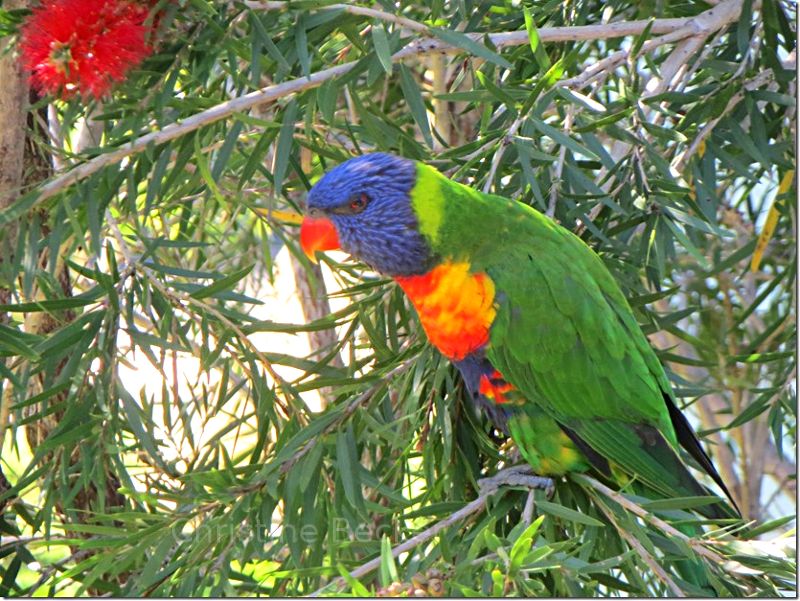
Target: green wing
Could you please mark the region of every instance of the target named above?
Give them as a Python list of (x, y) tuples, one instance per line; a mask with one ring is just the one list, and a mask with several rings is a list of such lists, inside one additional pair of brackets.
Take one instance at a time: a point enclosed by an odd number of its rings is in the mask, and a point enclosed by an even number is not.
[(497, 287), (498, 314), (492, 328), (488, 358), (524, 395), (581, 440), (620, 469), (667, 496), (688, 496), (709, 494), (688, 471), (676, 451), (687, 435), (696, 443), (689, 451), (706, 460), (700, 462), (721, 485), (721, 481), (684, 419), (677, 434), (670, 411), (671, 391), (663, 370), (618, 286), (597, 255), (578, 238), (531, 209), (525, 222), (526, 236), (508, 245), (483, 266)]

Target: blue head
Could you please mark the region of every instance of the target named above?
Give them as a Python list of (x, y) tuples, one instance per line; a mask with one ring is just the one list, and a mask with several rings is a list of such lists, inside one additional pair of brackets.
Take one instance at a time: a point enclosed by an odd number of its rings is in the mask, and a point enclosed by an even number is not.
[(432, 265), (433, 258), (429, 248), (419, 231), (417, 219), (411, 204), (411, 193), (416, 181), (416, 164), (411, 160), (383, 153), (376, 153), (357, 157), (340, 164), (322, 177), (308, 194), (308, 214), (301, 230), (301, 241), (307, 253), (339, 247), (365, 262), (381, 273), (391, 276), (404, 276), (426, 273)]

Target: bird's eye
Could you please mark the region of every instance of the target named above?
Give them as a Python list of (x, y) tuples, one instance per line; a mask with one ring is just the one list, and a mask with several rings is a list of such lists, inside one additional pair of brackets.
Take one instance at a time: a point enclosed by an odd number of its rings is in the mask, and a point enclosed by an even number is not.
[(369, 205), (370, 198), (367, 194), (362, 192), (352, 196), (343, 204), (329, 209), (330, 212), (335, 214), (344, 216), (353, 215), (360, 213)]
[(352, 213), (359, 213), (365, 209), (369, 201), (369, 197), (364, 193), (355, 196), (350, 200), (349, 204), (349, 208)]

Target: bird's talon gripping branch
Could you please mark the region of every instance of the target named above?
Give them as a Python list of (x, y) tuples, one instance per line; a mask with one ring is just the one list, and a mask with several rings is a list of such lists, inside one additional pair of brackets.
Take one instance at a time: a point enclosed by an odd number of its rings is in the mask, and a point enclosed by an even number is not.
[(481, 494), (489, 494), (504, 486), (519, 486), (531, 489), (537, 489), (544, 490), (547, 496), (550, 496), (554, 490), (554, 483), (551, 478), (540, 476), (533, 474), (530, 467), (525, 465), (520, 465), (505, 469), (490, 477), (480, 479), (477, 483)]

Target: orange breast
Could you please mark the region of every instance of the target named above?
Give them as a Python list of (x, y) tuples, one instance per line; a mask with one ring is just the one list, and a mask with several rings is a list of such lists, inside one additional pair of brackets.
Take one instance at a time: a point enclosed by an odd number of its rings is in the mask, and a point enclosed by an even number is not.
[(489, 329), (496, 314), (494, 303), (495, 289), (492, 280), (484, 273), (470, 273), (470, 264), (465, 262), (445, 262), (424, 275), (394, 278), (405, 292), (418, 312), (420, 320), (431, 343), (450, 359), (459, 360), (485, 345), (489, 339)]

